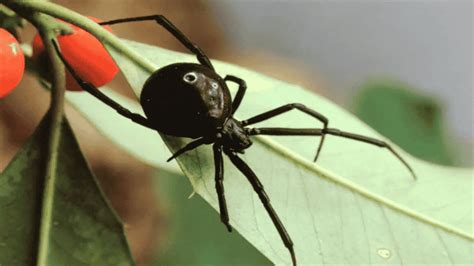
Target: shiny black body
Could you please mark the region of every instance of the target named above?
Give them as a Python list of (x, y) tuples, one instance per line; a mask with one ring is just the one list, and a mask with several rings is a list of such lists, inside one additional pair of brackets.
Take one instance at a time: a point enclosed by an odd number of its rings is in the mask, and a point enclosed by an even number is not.
[[(407, 167), (415, 178), (413, 171), (400, 155), (385, 142), (372, 138), (338, 130), (333, 128), (328, 128), (328, 119), (321, 114), (299, 103), (291, 103), (276, 108), (242, 121), (235, 119), (233, 115), (240, 105), (244, 96), (247, 87), (245, 81), (230, 74), (223, 78), (215, 72), (211, 62), (199, 47), (189, 41), (186, 36), (164, 17), (160, 15), (120, 19), (99, 23), (105, 25), (127, 22), (153, 20), (170, 32), (187, 48), (195, 54), (200, 64), (188, 63), (179, 63), (166, 66), (154, 72), (145, 82), (140, 99), (146, 117), (131, 112), (98, 90), (92, 85), (82, 80), (64, 58), (60, 52), (58, 44), (53, 40), (59, 55), (66, 67), (83, 89), (114, 109), (120, 114), (141, 125), (168, 135), (180, 137), (187, 137), (192, 139), (188, 144), (173, 154), (169, 161), (188, 151), (205, 144), (212, 144), (214, 155), (216, 190), (219, 204), (221, 220), (231, 232), (231, 228), (224, 192), (224, 183), (223, 152), (234, 165), (242, 172), (258, 195), (264, 207), (268, 213), (291, 257), (292, 263), (296, 266), (296, 257), (292, 241), (282, 222), (273, 208), (261, 182), (253, 171), (238, 155), (251, 146), (250, 135), (280, 135), (321, 136), (314, 161), (318, 158), (326, 135), (332, 135), (364, 142), (388, 149)], [(298, 110), (314, 118), (323, 124), (323, 128), (249, 128), (248, 126), (277, 116), (291, 110)], [(239, 88), (233, 100), (226, 82), (233, 82), (238, 84)]]
[[(231, 151), (240, 152), (252, 145), (250, 139), (239, 121), (235, 120), (232, 116), (233, 106), (230, 92), (226, 84), (226, 79), (234, 79), (238, 82), (244, 82), (232, 76), (221, 78), (217, 73), (202, 65), (190, 63), (178, 63), (163, 67), (152, 74), (145, 83), (141, 94), (140, 101), (148, 121), (148, 126), (157, 130), (162, 133), (180, 137), (199, 138), (201, 143), (211, 143), (218, 139)], [(192, 81), (186, 80), (191, 77)]]
[[(146, 115), (152, 126), (152, 127), (165, 134), (182, 137), (196, 138), (205, 136), (210, 137), (216, 134), (216, 130), (222, 127), (224, 123), (231, 115), (231, 106), (232, 102), (230, 93), (223, 79), (213, 71), (208, 68), (198, 64), (184, 63), (179, 63), (167, 66), (158, 70), (151, 75), (146, 82), (141, 93), (140, 102)], [(184, 82), (183, 77), (188, 73), (194, 73), (196, 81), (191, 82)]]

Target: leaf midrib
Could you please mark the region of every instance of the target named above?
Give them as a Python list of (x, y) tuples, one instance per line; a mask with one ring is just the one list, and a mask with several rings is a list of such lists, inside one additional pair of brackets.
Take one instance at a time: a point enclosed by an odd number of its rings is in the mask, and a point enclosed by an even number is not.
[(345, 178), (339, 176), (333, 172), (311, 162), (277, 142), (266, 136), (255, 136), (255, 140), (260, 143), (268, 149), (282, 156), (316, 174), (320, 177), (330, 181), (354, 192), (368, 199), (388, 207), (394, 210), (404, 214), (417, 220), (431, 225), (444, 230), (449, 233), (452, 233), (468, 240), (474, 241), (474, 236), (441, 222), (435, 220), (397, 203), (387, 198), (380, 196)]

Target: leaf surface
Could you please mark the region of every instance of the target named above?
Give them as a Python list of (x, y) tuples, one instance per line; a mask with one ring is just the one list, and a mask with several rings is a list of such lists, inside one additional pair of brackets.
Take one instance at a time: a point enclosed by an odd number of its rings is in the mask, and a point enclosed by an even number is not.
[(157, 171), (158, 173), (155, 177), (155, 186), (156, 196), (161, 204), (166, 207), (166, 241), (162, 241), (153, 265), (157, 266), (164, 265), (253, 265), (257, 266), (273, 265), (270, 261), (251, 245), (239, 234), (229, 234), (226, 228), (222, 226), (215, 210), (200, 197), (196, 196), (189, 200), (188, 196), (192, 188), (187, 178), (181, 175), (171, 174), (165, 171)]
[[(51, 230), (48, 234), (50, 244), (49, 248), (48, 265), (134, 265), (123, 230), (122, 224), (107, 202), (88, 166), (68, 123), (65, 119), (62, 128), (58, 157), (57, 181), (55, 187)], [(37, 129), (0, 176), (0, 265), (36, 265), (35, 259), (38, 248), (39, 228), (42, 218), (40, 213), (43, 194), (43, 181), (46, 152), (46, 145), (48, 137), (48, 119), (44, 119)]]
[[(451, 264), (472, 263), (473, 238), (472, 233), (472, 169), (461, 169), (442, 167), (418, 160), (401, 151), (402, 155), (416, 171), (419, 179), (415, 182), (401, 163), (386, 150), (358, 142), (332, 136), (328, 137), (317, 165), (311, 162), (319, 139), (315, 137), (255, 137), (253, 146), (242, 156), (260, 178), (276, 210), (292, 237), (299, 263), (322, 263), (326, 264), (373, 263), (381, 264), (398, 263)], [(230, 73), (246, 80), (249, 89), (235, 117), (244, 119), (290, 102), (299, 102), (328, 116), (331, 127), (383, 139), (380, 135), (347, 112), (331, 102), (296, 86), (229, 64), (213, 61), (218, 73), (222, 76)], [(288, 253), (257, 196), (240, 172), (226, 158), (225, 163), (225, 189), (232, 226), (275, 264), (290, 264)], [(210, 147), (206, 146), (179, 157), (178, 162), (183, 172), (190, 180), (196, 192), (217, 210), (218, 206), (214, 184), (214, 166)], [(124, 42), (159, 67), (176, 62), (195, 62), (194, 57), (130, 41)], [(300, 127), (322, 127), (318, 122), (296, 111), (286, 114), (255, 126)], [(149, 139), (138, 138), (115, 140), (119, 142), (132, 142), (129, 152), (149, 163), (152, 158), (167, 158), (171, 153), (162, 149), (157, 149), (152, 153), (143, 153), (133, 147), (147, 145), (158, 147), (161, 142), (158, 137), (150, 135)], [(122, 55), (111, 52), (138, 96), (148, 74), (140, 71)], [(111, 131), (95, 121), (88, 111), (101, 104), (90, 96), (74, 94), (68, 99), (107, 136)], [(173, 152), (183, 146), (186, 140), (164, 136), (165, 143)], [(108, 92), (114, 98), (136, 110), (140, 108), (137, 104), (114, 93)], [(139, 137), (146, 130), (135, 126), (133, 130)], [(88, 96), (87, 106), (84, 102), (78, 102), (75, 98)], [(109, 120), (121, 120), (115, 113)], [(230, 88), (234, 94), (237, 88), (232, 84)], [(156, 167), (162, 167), (162, 163), (155, 163)]]
[[(448, 140), (446, 132), (446, 127), (443, 117), (443, 110), (440, 104), (435, 100), (418, 92), (408, 85), (401, 82), (387, 79), (372, 79), (367, 81), (359, 88), (359, 92), (354, 98), (354, 111), (356, 115), (383, 135), (388, 137), (399, 145), (406, 151), (413, 155), (435, 163), (452, 166), (454, 162), (455, 154), (453, 148), (448, 147)], [(380, 113), (384, 114), (382, 117)]]

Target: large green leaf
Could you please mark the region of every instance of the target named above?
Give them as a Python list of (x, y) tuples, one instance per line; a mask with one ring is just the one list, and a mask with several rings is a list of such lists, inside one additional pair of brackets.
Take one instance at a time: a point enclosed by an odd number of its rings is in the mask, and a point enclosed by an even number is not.
[[(134, 156), (149, 164), (174, 173), (181, 173), (180, 169), (175, 161), (167, 163), (166, 161), (171, 155), (166, 146), (159, 138), (156, 132), (150, 130), (146, 130), (140, 125), (133, 123), (126, 119), (122, 119), (113, 109), (98, 101), (90, 95), (86, 93), (67, 93), (67, 99), (103, 134), (120, 147), (129, 152)], [(124, 102), (133, 112), (139, 113), (143, 113), (140, 106), (135, 102), (125, 99), (115, 93), (110, 92), (113, 98), (118, 98), (120, 102)], [(149, 140), (158, 140), (159, 141), (146, 141)], [(100, 89), (108, 93), (107, 90)]]
[(249, 265), (271, 265), (270, 261), (266, 258), (238, 234), (229, 234), (227, 230), (220, 222), (218, 214), (200, 197), (194, 197), (191, 201), (187, 198), (192, 189), (187, 179), (181, 175), (170, 174), (160, 170), (155, 180), (155, 191), (161, 205), (165, 206), (166, 216), (166, 234), (165, 240), (161, 243), (153, 265)]
[[(50, 246), (46, 265), (133, 265), (134, 263), (128, 247), (121, 222), (109, 206), (80, 150), (75, 138), (68, 123), (64, 119), (58, 153), (57, 181), (55, 185), (52, 221), (52, 226), (48, 234)], [(36, 253), (39, 247), (39, 226), (41, 222), (45, 222), (40, 213), (42, 198), (50, 195), (43, 195), (43, 183), (46, 149), (49, 127), (48, 119), (43, 119), (34, 134), (18, 153), (0, 176), (0, 265), (35, 265)]]
[[(242, 156), (259, 176), (274, 206), (294, 241), (298, 262), (303, 263), (347, 264), (352, 263), (405, 263), (445, 264), (472, 263), (473, 238), (472, 233), (472, 169), (459, 169), (443, 167), (420, 161), (400, 151), (417, 173), (419, 181), (414, 181), (407, 170), (386, 150), (345, 139), (329, 136), (318, 163), (314, 164), (310, 160), (314, 155), (318, 139), (306, 137), (255, 137), (253, 146)], [(244, 78), (249, 88), (236, 117), (246, 118), (289, 102), (300, 102), (327, 115), (330, 120), (330, 126), (383, 139), (382, 137), (350, 114), (327, 100), (297, 87), (230, 64), (213, 61), (218, 73), (222, 75), (231, 74)], [(276, 231), (254, 192), (241, 173), (226, 159), (225, 164), (225, 188), (232, 226), (275, 264), (290, 263), (290, 258)], [(190, 180), (196, 192), (212, 206), (218, 210), (216, 194), (214, 188), (214, 169), (210, 147), (203, 147), (178, 158), (181, 169)], [(194, 57), (134, 42), (123, 41), (159, 67), (175, 62), (195, 62)], [(115, 134), (117, 128), (110, 130), (94, 118), (98, 114), (94, 110), (101, 104), (90, 96), (74, 94), (68, 99), (107, 136)], [(138, 95), (144, 82), (149, 74), (138, 69), (121, 54), (112, 53)], [(260, 125), (287, 127), (320, 127), (319, 123), (294, 111)], [(139, 147), (146, 145), (158, 147), (161, 143), (158, 136), (148, 138), (117, 138), (117, 142), (130, 142)], [(143, 155), (138, 148), (128, 145), (128, 150), (138, 157), (150, 163), (150, 158), (166, 158), (170, 153), (162, 149)], [(183, 140), (165, 136), (165, 142), (173, 151), (183, 146)], [(127, 135), (143, 136), (143, 130), (130, 124), (121, 131), (129, 131)], [(110, 92), (112, 96), (133, 109), (139, 109), (138, 104)], [(109, 120), (118, 122), (117, 114), (110, 114)], [(88, 97), (87, 102), (76, 98)], [(237, 89), (231, 85), (231, 89), (234, 93)]]
[(445, 126), (443, 122), (442, 109), (438, 102), (427, 96), (415, 92), (415, 90), (406, 84), (387, 79), (368, 80), (359, 88), (359, 92), (356, 96), (354, 102), (355, 107), (354, 110), (355, 114), (379, 132), (401, 146), (404, 150), (417, 157), (426, 159), (434, 163), (448, 165), (453, 165), (453, 150), (448, 148), (446, 139)]

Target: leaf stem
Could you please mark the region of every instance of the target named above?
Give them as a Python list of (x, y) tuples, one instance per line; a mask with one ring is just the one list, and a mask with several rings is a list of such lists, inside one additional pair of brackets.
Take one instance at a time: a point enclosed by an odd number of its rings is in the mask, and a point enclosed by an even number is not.
[(151, 63), (143, 57), (125, 45), (114, 35), (99, 25), (88, 18), (78, 13), (56, 4), (46, 1), (20, 1), (21, 5), (35, 11), (44, 13), (53, 17), (55, 17), (75, 25), (87, 31), (96, 37), (102, 44), (110, 46), (120, 54), (128, 58), (138, 66), (144, 70), (150, 72), (156, 71), (155, 65)]
[(52, 220), (52, 215), (55, 191), (55, 187), (57, 174), (57, 163), (59, 142), (61, 135), (61, 128), (64, 111), (64, 91), (65, 85), (64, 72), (64, 68), (58, 61), (52, 46), (51, 39), (55, 37), (49, 30), (41, 34), (45, 47), (48, 52), (50, 61), (52, 62), (52, 68), (54, 75), (52, 83), (51, 103), (49, 112), (50, 118), (50, 132), (47, 154), (47, 163), (45, 173), (45, 182), (43, 190), (43, 194), (42, 215), (40, 231), (40, 240), (38, 248), (38, 256), (37, 265), (47, 265), (47, 256), (49, 248), (50, 232)]
[(36, 261), (38, 266), (47, 265), (48, 256), (50, 245), (50, 235), (53, 213), (56, 180), (57, 176), (58, 150), (61, 134), (61, 128), (64, 113), (65, 73), (64, 67), (61, 62), (56, 53), (51, 40), (56, 37), (57, 33), (67, 33), (71, 31), (69, 27), (61, 23), (50, 17), (23, 6), (24, 1), (6, 1), (6, 5), (28, 20), (38, 29), (50, 60), (53, 73), (51, 100), (49, 112), (50, 126), (48, 144), (46, 154), (46, 163), (42, 198), (40, 228)]

